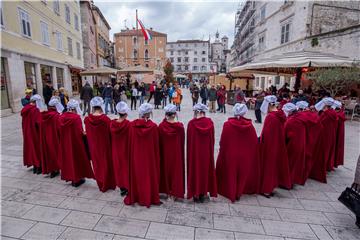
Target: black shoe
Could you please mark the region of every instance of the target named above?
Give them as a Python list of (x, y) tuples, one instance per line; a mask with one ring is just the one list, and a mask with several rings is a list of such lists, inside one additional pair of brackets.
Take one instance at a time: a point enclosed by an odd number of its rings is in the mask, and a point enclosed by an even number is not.
[(40, 166), (39, 168), (37, 168), (36, 174), (38, 175), (42, 173), (42, 170)]
[(125, 188), (120, 188), (120, 195), (122, 196), (126, 196), (128, 194), (128, 190)]
[(33, 169), (33, 174), (36, 174), (37, 172), (37, 167), (34, 166)]
[(53, 171), (52, 173), (51, 171), (50, 178), (53, 178), (59, 175), (59, 171)]
[(78, 187), (84, 183), (85, 183), (85, 179), (81, 179), (80, 181), (76, 182), (77, 183), (72, 182), (72, 186), (74, 187)]
[(195, 203), (199, 203), (200, 202), (199, 198), (198, 198), (194, 196), (193, 199), (193, 200)]

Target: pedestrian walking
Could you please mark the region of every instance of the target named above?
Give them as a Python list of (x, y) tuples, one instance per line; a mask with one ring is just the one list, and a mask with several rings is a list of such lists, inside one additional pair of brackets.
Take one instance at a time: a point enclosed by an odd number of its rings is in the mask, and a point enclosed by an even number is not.
[(83, 102), (83, 116), (85, 116), (86, 112), (89, 116), (91, 110), (90, 109), (90, 102), (93, 97), (93, 90), (88, 82), (87, 81), (81, 90), (80, 94), (80, 98)]
[(208, 96), (209, 98), (209, 104), (210, 102), (209, 107), (210, 108), (209, 111), (211, 113), (215, 113), (216, 111), (216, 107), (217, 93), (216, 89), (214, 85), (213, 84), (209, 90)]
[(45, 104), (48, 105), (48, 103), (53, 95), (53, 91), (55, 90), (53, 87), (52, 81), (48, 80), (45, 85), (43, 89), (43, 93)]
[(163, 110), (167, 104), (168, 94), (169, 90), (166, 84), (164, 84), (162, 90), (162, 104)]
[(255, 106), (255, 113), (256, 119), (255, 123), (262, 123), (262, 117), (260, 108), (264, 99), (264, 92), (260, 93), (256, 95)]
[(195, 84), (194, 84), (192, 92), (192, 100), (193, 106), (197, 104), (198, 102), (200, 92), (199, 87)]
[(172, 97), (175, 90), (175, 89), (172, 83), (170, 83), (170, 86), (168, 92), (169, 103), (172, 103)]
[(155, 92), (156, 86), (156, 85), (154, 80), (150, 86), (149, 90), (150, 94), (147, 102), (149, 103), (153, 96)]
[(131, 110), (134, 110), (132, 109), (136, 110), (137, 100), (138, 92), (136, 88), (135, 89), (135, 85), (132, 85), (131, 94)]
[(155, 109), (159, 109), (160, 104), (161, 106), (163, 94), (162, 92), (162, 88), (160, 84), (158, 84), (155, 90), (154, 97), (154, 101)]
[(113, 92), (113, 99), (114, 111), (116, 115), (117, 113), (116, 107), (117, 103), (121, 101), (121, 94), (120, 85), (118, 82), (114, 85)]
[(111, 114), (113, 114), (114, 113), (113, 108), (113, 87), (112, 87), (110, 82), (108, 82), (106, 86), (103, 90), (102, 92), (102, 96), (104, 100), (105, 106), (105, 113), (107, 116), (108, 112), (108, 108), (110, 105)]
[(181, 109), (182, 93), (181, 88), (180, 90), (180, 85), (176, 85), (175, 87), (175, 91), (173, 93), (172, 97), (172, 101), (177, 107), (177, 111), (180, 111)]
[(206, 84), (204, 83), (201, 87), (200, 92), (200, 96), (202, 101), (201, 102), (202, 104), (207, 105), (208, 94), (208, 90)]
[(220, 110), (219, 110), (220, 112), (225, 114), (226, 113), (226, 109), (225, 105), (226, 101), (226, 89), (224, 85), (222, 85), (220, 89), (220, 90), (217, 91), (218, 102)]
[(144, 101), (146, 94), (145, 86), (143, 82), (142, 81), (138, 89), (139, 103), (140, 105), (144, 103)]

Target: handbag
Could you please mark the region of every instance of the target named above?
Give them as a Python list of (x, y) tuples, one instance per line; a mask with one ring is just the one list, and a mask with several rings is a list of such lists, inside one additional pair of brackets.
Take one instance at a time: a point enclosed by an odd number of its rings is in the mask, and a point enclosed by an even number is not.
[(342, 193), (338, 199), (341, 203), (342, 203), (351, 211), (357, 216), (360, 216), (360, 194), (353, 189), (348, 187), (342, 192)]

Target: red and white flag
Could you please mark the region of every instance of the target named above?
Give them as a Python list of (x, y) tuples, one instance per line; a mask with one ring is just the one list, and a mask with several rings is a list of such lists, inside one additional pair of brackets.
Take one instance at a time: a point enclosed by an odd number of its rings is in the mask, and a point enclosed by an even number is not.
[(141, 30), (144, 36), (145, 40), (151, 40), (152, 38), (151, 34), (149, 32), (145, 27), (142, 22), (138, 19), (137, 20), (141, 28)]

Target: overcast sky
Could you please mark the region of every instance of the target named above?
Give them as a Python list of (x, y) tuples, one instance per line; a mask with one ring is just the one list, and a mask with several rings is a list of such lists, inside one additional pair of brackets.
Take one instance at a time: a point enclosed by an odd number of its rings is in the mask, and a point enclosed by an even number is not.
[(231, 46), (233, 40), (234, 30), (235, 13), (240, 1), (204, 1), (145, 1), (108, 1), (94, 0), (95, 4), (99, 7), (105, 17), (111, 26), (110, 37), (112, 40), (113, 34), (124, 28), (125, 24), (124, 20), (126, 20), (126, 26), (131, 28), (136, 26), (136, 9), (138, 9), (138, 14), (139, 18), (147, 29), (151, 27), (156, 31), (166, 33), (169, 41), (173, 41), (187, 39), (193, 39), (208, 40), (210, 34), (212, 41), (218, 29), (221, 37), (225, 35), (229, 37), (229, 46)]

